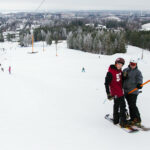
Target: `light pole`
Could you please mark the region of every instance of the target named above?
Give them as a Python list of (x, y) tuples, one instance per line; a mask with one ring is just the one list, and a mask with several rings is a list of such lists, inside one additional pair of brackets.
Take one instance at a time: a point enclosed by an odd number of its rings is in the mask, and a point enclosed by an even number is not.
[(141, 59), (143, 60), (144, 54), (144, 37), (142, 35), (142, 40), (143, 44), (142, 53)]
[(43, 44), (43, 53), (45, 51), (44, 46), (44, 42), (45, 32), (42, 30), (41, 32)]
[(144, 49), (142, 49), (142, 54), (141, 58), (143, 61), (143, 57)]
[(43, 53), (44, 51), (44, 40), (43, 42)]
[(57, 50), (58, 50), (57, 46), (58, 42), (56, 39), (55, 43), (56, 47), (56, 56), (58, 56)]
[(33, 29), (31, 29), (32, 42), (32, 53), (34, 53), (34, 38)]

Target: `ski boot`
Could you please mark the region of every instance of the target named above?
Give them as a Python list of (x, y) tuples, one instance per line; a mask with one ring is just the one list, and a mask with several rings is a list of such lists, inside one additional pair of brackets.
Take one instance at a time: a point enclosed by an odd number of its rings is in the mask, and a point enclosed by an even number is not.
[(119, 124), (121, 128), (130, 128), (131, 126), (130, 122), (126, 120), (127, 121), (120, 122), (120, 124)]
[(141, 121), (139, 121), (136, 117), (132, 122), (131, 120), (131, 125), (134, 126), (141, 127)]

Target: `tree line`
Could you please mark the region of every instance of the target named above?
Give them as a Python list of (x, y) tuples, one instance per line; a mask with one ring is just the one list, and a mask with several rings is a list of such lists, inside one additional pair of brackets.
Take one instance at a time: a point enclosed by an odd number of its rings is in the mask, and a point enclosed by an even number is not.
[[(119, 22), (113, 21), (104, 21), (104, 23), (107, 27), (107, 29), (105, 30), (96, 29), (96, 25), (93, 27), (85, 26), (85, 22), (81, 20), (74, 20), (70, 22), (61, 23), (63, 22), (56, 23), (50, 26), (43, 26), (38, 28), (34, 30), (34, 40), (37, 41), (44, 41), (49, 45), (51, 45), (54, 40), (56, 44), (59, 40), (67, 40), (67, 44), (68, 48), (75, 49), (87, 52), (95, 53), (99, 54), (100, 53), (110, 55), (116, 53), (125, 53), (126, 51), (126, 45), (128, 44), (146, 49), (150, 50), (150, 31), (139, 31), (141, 24), (136, 22), (137, 21), (132, 22), (128, 20), (128, 21)], [(20, 38), (19, 42), (21, 46), (28, 46), (32, 44), (32, 38), (31, 33), (29, 29), (25, 30), (20, 31)], [(4, 42), (4, 38), (2, 32), (0, 32), (0, 42)], [(7, 39), (11, 39), (11, 35), (7, 35)], [(115, 30), (120, 27), (121, 27), (121, 30)]]
[(142, 48), (147, 49), (150, 51), (150, 31), (127, 31), (126, 33), (126, 37), (128, 44)]
[(125, 33), (121, 31), (117, 31), (117, 32), (112, 30), (106, 31), (108, 30), (97, 30), (93, 29), (92, 31), (86, 30), (82, 30), (82, 28), (77, 29), (79, 30), (73, 32), (71, 31), (68, 35), (67, 40), (67, 44), (68, 48), (74, 49), (81, 50), (85, 52), (89, 52), (93, 53), (111, 55), (117, 53), (125, 53), (126, 51), (126, 46)]

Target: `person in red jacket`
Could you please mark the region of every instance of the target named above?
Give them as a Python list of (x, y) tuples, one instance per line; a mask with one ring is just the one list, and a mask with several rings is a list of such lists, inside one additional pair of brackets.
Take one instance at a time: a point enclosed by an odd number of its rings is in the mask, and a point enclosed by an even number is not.
[(10, 65), (8, 70), (10, 75), (11, 73), (11, 66)]
[(122, 72), (122, 68), (125, 62), (126, 61), (122, 58), (117, 58), (114, 65), (110, 65), (109, 69), (105, 78), (105, 86), (108, 99), (110, 100), (114, 99), (113, 114), (113, 123), (116, 124), (120, 123), (120, 126), (124, 128), (128, 126), (128, 124), (126, 120), (126, 106), (124, 96), (122, 78), (123, 74)]

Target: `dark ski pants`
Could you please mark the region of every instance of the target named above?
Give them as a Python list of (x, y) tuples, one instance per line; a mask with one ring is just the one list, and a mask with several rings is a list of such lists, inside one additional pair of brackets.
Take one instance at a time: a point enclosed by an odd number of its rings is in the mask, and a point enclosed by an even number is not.
[(126, 120), (126, 115), (125, 114), (126, 110), (126, 106), (124, 96), (117, 98), (114, 99), (113, 115), (114, 124), (116, 124), (121, 123), (121, 124), (125, 122)]
[(130, 117), (132, 121), (135, 119), (139, 122), (141, 122), (141, 119), (140, 114), (138, 108), (136, 104), (137, 99), (137, 95), (133, 94), (129, 94), (124, 97), (126, 98), (129, 108)]

